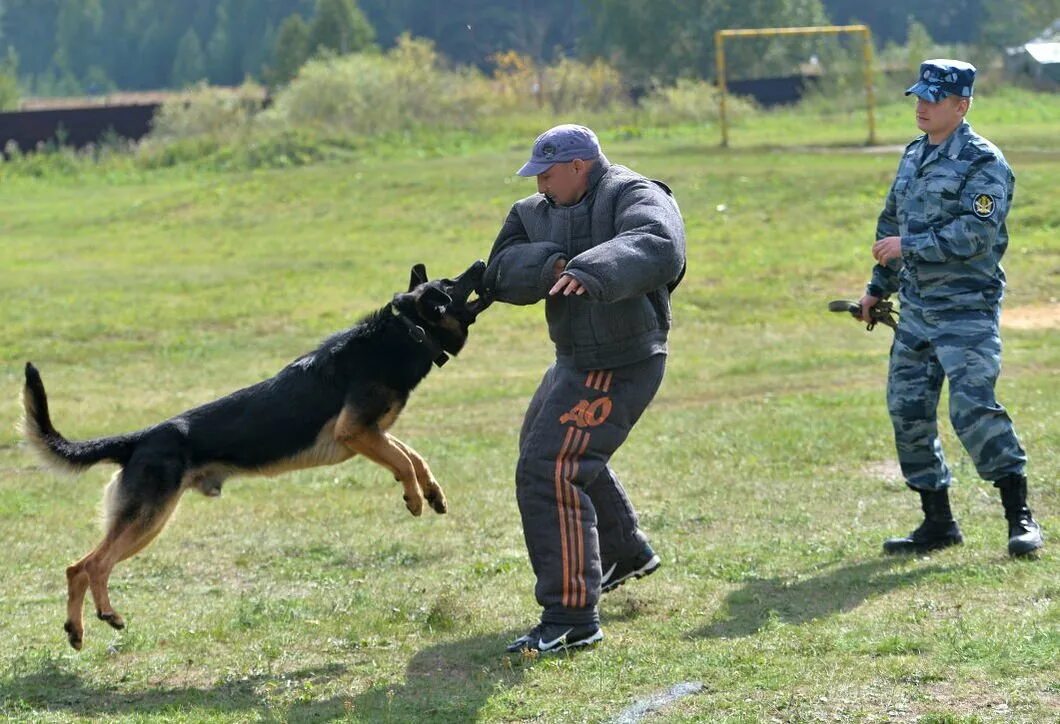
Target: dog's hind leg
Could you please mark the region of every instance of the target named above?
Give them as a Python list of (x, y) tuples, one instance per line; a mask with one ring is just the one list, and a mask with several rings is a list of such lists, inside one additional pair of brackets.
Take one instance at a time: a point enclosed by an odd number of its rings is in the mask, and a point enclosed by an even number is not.
[(69, 593), (68, 604), (68, 618), (65, 626), (70, 644), (76, 649), (81, 649), (83, 637), (82, 607), (86, 585), (91, 591), (98, 617), (116, 629), (124, 628), (124, 620), (113, 608), (109, 600), (108, 581), (114, 566), (147, 546), (163, 529), (179, 498), (180, 465), (164, 461), (138, 462), (134, 458), (119, 477), (109, 485), (105, 502), (106, 532), (103, 540), (94, 550), (67, 569)]
[[(103, 545), (106, 539), (94, 549), (79, 560), (66, 568), (66, 575), (68, 587), (67, 618), (64, 626), (70, 645), (77, 650), (81, 650), (83, 638), (83, 603), (90, 584), (90, 579), (87, 566)], [(105, 519), (109, 517), (108, 511), (112, 510), (119, 492), (123, 471), (117, 471), (110, 480), (104, 491), (103, 512)], [(106, 527), (110, 529), (110, 522), (105, 520)]]
[(82, 609), (86, 588), (90, 589), (97, 609), (97, 617), (118, 629), (124, 628), (124, 620), (111, 607), (107, 587), (109, 576), (115, 562), (116, 552), (128, 549), (140, 536), (137, 522), (123, 519), (110, 526), (103, 540), (98, 546), (76, 563), (67, 568), (68, 588), (68, 618), (64, 628), (67, 632), (69, 644), (80, 651), (83, 639)]
[(397, 480), (402, 483), (404, 490), (404, 499), (408, 510), (416, 517), (422, 513), (423, 500), (414, 465), (402, 447), (396, 444), (393, 438), (385, 433), (369, 428), (361, 428), (355, 435), (339, 438), (342, 442), (355, 452), (363, 455), (374, 462), (390, 470)]
[(90, 585), (97, 612), (97, 617), (117, 629), (124, 629), (124, 622), (121, 616), (114, 611), (109, 600), (109, 578), (116, 564), (131, 557), (145, 548), (162, 532), (179, 499), (179, 492), (175, 492), (159, 504), (141, 509), (136, 515), (113, 540), (112, 544), (100, 554), (97, 575), (91, 577)]
[(412, 448), (392, 435), (388, 435), (391, 441), (400, 448), (407, 455), (415, 469), (417, 480), (424, 497), (435, 513), (443, 514), (447, 512), (447, 502), (443, 491), (434, 476), (424, 458)]

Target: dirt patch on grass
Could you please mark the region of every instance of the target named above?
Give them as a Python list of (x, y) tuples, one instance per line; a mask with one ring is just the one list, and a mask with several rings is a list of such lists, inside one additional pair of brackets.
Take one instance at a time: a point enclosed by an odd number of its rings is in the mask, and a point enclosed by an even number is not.
[(901, 482), (903, 478), (899, 463), (895, 460), (889, 460), (885, 461), (874, 461), (866, 463), (862, 468), (864, 475), (871, 478), (882, 480), (888, 482)]
[(1007, 328), (1022, 330), (1037, 330), (1056, 329), (1060, 328), (1060, 303), (1046, 303), (1048, 304), (1028, 305), (1004, 309), (1001, 318), (1002, 325)]
[(939, 682), (924, 689), (928, 701), (917, 705), (920, 714), (943, 713), (965, 717), (983, 718), (987, 721), (1013, 719), (1023, 721), (1033, 720), (1038, 705), (1048, 707), (1050, 703), (1047, 699), (1042, 699), (1029, 692), (1022, 692), (1018, 697), (992, 686), (986, 682), (974, 682), (968, 681), (959, 686), (949, 682)]

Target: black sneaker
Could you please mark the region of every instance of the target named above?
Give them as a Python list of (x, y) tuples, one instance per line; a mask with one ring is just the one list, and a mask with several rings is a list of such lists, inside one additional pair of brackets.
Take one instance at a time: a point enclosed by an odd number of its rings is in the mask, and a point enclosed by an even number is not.
[(628, 580), (643, 577), (651, 574), (660, 567), (661, 561), (647, 542), (643, 547), (639, 553), (630, 558), (615, 562), (602, 561), (603, 575), (601, 581), (601, 592), (610, 592)]
[(506, 647), (507, 652), (530, 652), (549, 653), (594, 644), (603, 639), (603, 633), (598, 624), (588, 624), (580, 625), (539, 623), (526, 634), (518, 638)]

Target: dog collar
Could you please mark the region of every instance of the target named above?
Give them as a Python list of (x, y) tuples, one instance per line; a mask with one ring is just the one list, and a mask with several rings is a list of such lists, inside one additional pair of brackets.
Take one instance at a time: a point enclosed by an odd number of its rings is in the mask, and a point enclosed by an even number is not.
[(410, 336), (416, 343), (424, 346), (431, 355), (434, 363), (437, 367), (441, 367), (449, 360), (449, 356), (443, 349), (439, 342), (421, 326), (415, 323), (392, 304), (389, 305), (392, 315), (401, 321), (405, 326)]

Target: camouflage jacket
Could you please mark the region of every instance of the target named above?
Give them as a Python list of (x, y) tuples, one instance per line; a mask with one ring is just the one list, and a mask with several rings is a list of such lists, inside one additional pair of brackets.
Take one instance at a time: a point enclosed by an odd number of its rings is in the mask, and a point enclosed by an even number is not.
[(887, 266), (875, 265), (866, 293), (883, 298), (897, 291), (902, 304), (935, 309), (993, 309), (1001, 301), (1006, 277), (1000, 263), (1009, 243), (1005, 221), (1013, 198), (1015, 178), (1000, 150), (963, 123), (948, 138), (924, 157), (927, 135), (921, 136), (907, 146), (877, 224), (876, 237), (901, 236), (902, 256)]

